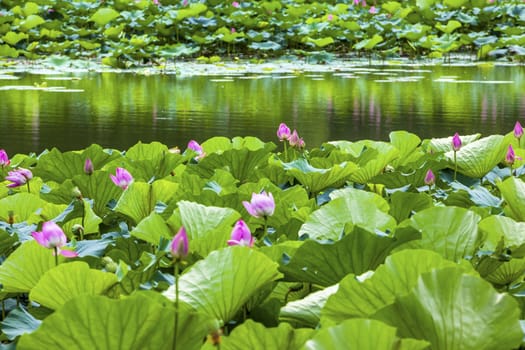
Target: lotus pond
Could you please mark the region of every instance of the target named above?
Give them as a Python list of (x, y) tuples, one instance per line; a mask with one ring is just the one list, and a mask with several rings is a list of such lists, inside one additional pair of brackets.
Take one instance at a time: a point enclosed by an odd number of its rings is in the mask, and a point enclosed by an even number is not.
[(525, 261), (525, 200), (523, 131), (518, 123), (508, 133), (488, 135), (475, 134), (423, 139), (406, 131), (391, 131), (388, 141), (332, 141), (306, 147), (300, 130), (292, 132), (285, 124), (275, 128), (272, 140), (264, 141), (255, 137), (211, 137), (200, 144), (192, 140), (185, 149), (171, 149), (158, 142), (138, 143), (124, 151), (93, 145), (77, 151), (50, 150), (38, 156), (0, 152), (1, 172), (7, 178), (0, 190), (0, 276), (3, 317), (1, 327), (4, 346), (22, 349), (329, 349), (515, 349), (521, 346)]
[(39, 152), (56, 147), (64, 151), (88, 147), (92, 142), (109, 148), (126, 149), (139, 141), (146, 142), (158, 141), (170, 146), (184, 146), (193, 138), (200, 142), (215, 136), (233, 137), (249, 135), (270, 141), (275, 135), (275, 126), (282, 121), (298, 129), (308, 145), (319, 145), (327, 140), (355, 140), (364, 139), (387, 140), (390, 130), (406, 130), (424, 138), (443, 137), (456, 132), (505, 133), (512, 128), (517, 116), (525, 115), (525, 74), (522, 66), (487, 63), (481, 64), (467, 63), (452, 65), (440, 65), (402, 61), (370, 67), (367, 62), (341, 61), (326, 65), (318, 65), (285, 61), (276, 61), (257, 65), (241, 62), (211, 64), (181, 63), (163, 70), (151, 67), (124, 72), (109, 71), (93, 63), (74, 61), (56, 56), (32, 65), (4, 68), (0, 77), (0, 140), (9, 154)]

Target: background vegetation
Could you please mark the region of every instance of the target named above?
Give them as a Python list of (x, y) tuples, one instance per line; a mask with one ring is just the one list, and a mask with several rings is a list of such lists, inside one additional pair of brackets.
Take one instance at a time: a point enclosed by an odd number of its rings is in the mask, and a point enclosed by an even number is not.
[(438, 57), (447, 56), (452, 52), (468, 52), (482, 59), (504, 57), (510, 60), (522, 60), (525, 55), (525, 5), (522, 1), (462, 0), (361, 1), (355, 0), (317, 2), (305, 1), (228, 1), (118, 0), (96, 1), (35, 0), (22, 4), (18, 1), (8, 0), (0, 3), (0, 56), (34, 59), (52, 54), (62, 54), (74, 58), (101, 58), (104, 63), (113, 66), (127, 66), (152, 61), (157, 62), (178, 57), (198, 57), (205, 62), (215, 55), (258, 58), (288, 54), (303, 56), (321, 52), (329, 57), (327, 53), (378, 56)]

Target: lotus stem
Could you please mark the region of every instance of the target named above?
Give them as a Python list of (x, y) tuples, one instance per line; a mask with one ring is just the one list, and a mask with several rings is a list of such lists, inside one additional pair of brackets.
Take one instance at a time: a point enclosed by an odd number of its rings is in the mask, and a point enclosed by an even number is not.
[(30, 192), (30, 185), (28, 180), (26, 184), (27, 184), (27, 190), (29, 194)]
[(284, 156), (285, 162), (288, 162), (288, 153), (287, 144), (288, 143), (284, 142)]
[(55, 262), (55, 266), (58, 266), (59, 262), (58, 261), (58, 248), (56, 247), (52, 248), (54, 249)]
[(179, 268), (180, 269), (178, 260), (177, 262), (176, 260), (174, 269), (175, 285), (175, 327), (174, 331), (173, 348), (175, 350), (177, 349), (177, 335), (178, 331), (179, 315)]
[(454, 172), (454, 176), (453, 180), (456, 181), (457, 175), (457, 158), (456, 151), (454, 151), (454, 161), (455, 167)]

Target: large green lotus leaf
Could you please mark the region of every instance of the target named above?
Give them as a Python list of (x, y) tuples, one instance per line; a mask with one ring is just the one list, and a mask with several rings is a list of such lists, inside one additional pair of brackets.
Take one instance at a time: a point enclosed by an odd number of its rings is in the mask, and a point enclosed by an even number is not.
[(116, 18), (120, 16), (120, 13), (111, 8), (101, 8), (95, 12), (90, 18), (89, 20), (96, 23), (97, 25), (101, 27), (105, 25)]
[[(131, 235), (149, 243), (153, 245), (159, 245), (161, 238), (169, 240), (174, 236), (173, 232), (165, 221), (162, 216), (154, 212), (152, 212), (149, 216), (140, 221), (138, 225), (130, 232)], [(193, 250), (193, 244), (192, 247)]]
[(10, 45), (15, 46), (19, 41), (24, 40), (29, 38), (28, 34), (24, 33), (7, 32), (2, 38), (2, 40)]
[[(282, 277), (278, 270), (278, 265), (265, 255), (250, 248), (234, 246), (211, 252), (205, 259), (197, 262), (180, 277), (179, 287), (181, 300), (193, 306), (197, 311), (224, 322), (230, 321), (248, 300), (259, 292), (262, 287)], [(171, 300), (175, 300), (175, 289), (173, 285), (163, 294)]]
[(451, 8), (455, 8), (454, 9), (462, 7), (464, 4), (468, 2), (468, 0), (444, 0), (443, 4)]
[(425, 209), (432, 207), (434, 205), (432, 197), (426, 193), (415, 193), (396, 191), (390, 198), (390, 209), (389, 214), (391, 215), (399, 222), (409, 218), (414, 212), (418, 212)]
[(396, 226), (396, 222), (394, 218), (387, 214), (389, 207), (387, 202), (383, 198), (373, 193), (352, 189), (336, 190), (331, 193), (332, 200), (311, 214), (307, 220), (302, 226), (299, 232), (299, 236), (306, 235), (311, 239), (322, 240), (327, 239), (335, 241), (339, 239), (347, 226), (358, 225), (371, 231), (378, 229), (384, 231), (391, 230)]
[(389, 134), (390, 140), (392, 145), (396, 147), (399, 151), (399, 158), (394, 160), (392, 164), (395, 167), (406, 164), (411, 160), (411, 158), (416, 152), (417, 147), (421, 144), (421, 139), (416, 135), (403, 130), (404, 131), (394, 131)]
[(510, 217), (517, 221), (525, 222), (525, 182), (518, 178), (513, 177), (509, 177), (502, 182), (498, 182), (497, 186), (500, 191), (502, 196), (506, 203), (506, 205), (504, 208), (505, 214)]
[[(230, 335), (222, 338), (220, 350), (260, 350), (277, 349), (298, 350), (304, 344), (314, 331), (311, 329), (295, 329), (286, 323), (281, 323), (278, 327), (272, 328), (268, 328), (249, 319), (234, 329)], [(216, 348), (210, 344), (208, 344), (202, 348), (202, 350), (209, 350)]]
[(103, 294), (112, 286), (118, 282), (116, 274), (90, 269), (87, 263), (79, 261), (60, 265), (47, 271), (40, 279), (36, 286), (31, 290), (30, 299), (42, 305), (51, 309), (56, 310), (68, 301), (79, 295), (99, 295)]
[[(452, 145), (452, 140), (453, 136), (450, 136), (446, 138), (435, 138), (428, 140), (424, 140), (423, 144), (427, 150), (427, 151), (435, 153), (440, 152), (448, 152), (453, 150)], [(482, 134), (474, 134), (472, 135), (461, 135), (460, 137), (463, 147), (479, 139)]]
[(120, 152), (110, 149), (103, 149), (100, 145), (96, 144), (92, 144), (83, 151), (82, 154), (83, 159), (90, 159), (93, 164), (94, 170), (98, 170), (103, 168), (106, 164), (116, 159), (122, 158), (122, 154)]
[(33, 28), (34, 28), (46, 22), (45, 21), (42, 17), (41, 17), (37, 15), (30, 15), (20, 22), (20, 30), (24, 32), (26, 32)]
[(266, 143), (263, 148), (252, 150), (248, 148), (235, 149), (225, 150), (222, 154), (216, 153), (209, 154), (199, 160), (198, 164), (188, 166), (187, 171), (198, 175), (204, 178), (209, 178), (213, 176), (215, 169), (224, 169), (230, 171), (233, 176), (242, 183), (252, 180), (257, 180), (257, 169), (266, 166), (272, 150), (276, 147), (274, 144)]
[(400, 151), (391, 144), (383, 142), (375, 142), (366, 140), (361, 142), (366, 148), (356, 161), (360, 168), (350, 176), (350, 180), (358, 183), (365, 184), (371, 179), (384, 171), (386, 166), (395, 159), (399, 157)]
[[(173, 350), (175, 310), (171, 303), (162, 303), (154, 297), (139, 295), (121, 300), (114, 300), (101, 296), (79, 296), (69, 301), (61, 308), (45, 319), (39, 329), (34, 333), (22, 336), (16, 349), (48, 349), (67, 350), (71, 349), (86, 350), (96, 349), (103, 350), (123, 350), (132, 349)], [(207, 333), (207, 326), (206, 319), (191, 311), (190, 307), (181, 304), (177, 336), (177, 349), (199, 350), (203, 339)]]
[(406, 295), (415, 286), (420, 275), (426, 272), (442, 268), (458, 266), (454, 263), (445, 259), (438, 254), (427, 250), (408, 249), (393, 254), (386, 258), (384, 265), (379, 266), (371, 276), (365, 279), (359, 278), (352, 274), (341, 280), (338, 291), (329, 298), (321, 312), (321, 323), (324, 325), (341, 322), (346, 319), (360, 317), (368, 318), (382, 308), (394, 302), (396, 297)]
[(149, 215), (155, 208), (158, 202), (167, 203), (174, 195), (178, 187), (178, 184), (164, 180), (159, 180), (150, 184), (142, 182), (134, 182), (125, 190), (115, 206), (114, 210), (132, 219), (136, 224)]
[(203, 149), (206, 154), (217, 153), (221, 154), (222, 153), (227, 150), (229, 150), (233, 148), (232, 141), (228, 138), (220, 136), (215, 136), (203, 142), (201, 145)]
[(331, 350), (335, 349), (362, 350), (389, 350), (393, 349), (406, 350), (421, 350), (429, 348), (429, 343), (423, 340), (407, 339), (400, 339), (396, 334), (396, 329), (382, 322), (369, 319), (352, 319), (331, 327), (323, 328), (304, 344), (301, 350)]
[(321, 310), (325, 304), (328, 297), (336, 292), (339, 286), (335, 285), (313, 293), (312, 293), (301, 299), (289, 302), (281, 308), (279, 315), (279, 321), (290, 323), (297, 327), (305, 327), (314, 328), (318, 325), (320, 318)]
[[(0, 284), (3, 286), (2, 291), (9, 292), (15, 292), (28, 293), (38, 282), (44, 273), (55, 266), (55, 258), (53, 255), (53, 250), (47, 249), (41, 246), (35, 241), (31, 240), (24, 243), (11, 254), (0, 266)], [(60, 254), (59, 262), (65, 260)]]
[(285, 279), (289, 281), (309, 282), (323, 286), (329, 286), (339, 282), (343, 278), (350, 273), (359, 274), (377, 268), (394, 248), (406, 242), (420, 237), (418, 232), (414, 230), (408, 230), (397, 236), (380, 235), (355, 225), (352, 231), (348, 232), (341, 240), (330, 244), (322, 244), (313, 240), (307, 240), (294, 254), (289, 262), (281, 265), (280, 269), (285, 275)]
[(226, 246), (231, 235), (233, 224), (240, 218), (240, 214), (234, 210), (229, 208), (212, 207), (186, 201), (180, 201), (178, 204), (182, 224), (185, 228), (191, 243), (191, 249), (197, 252), (202, 256), (206, 256), (212, 251)]
[(10, 214), (14, 215), (14, 222), (21, 222), (25, 221), (34, 213), (45, 206), (46, 202), (38, 197), (37, 195), (31, 193), (23, 192), (6, 197), (0, 200), (0, 220), (7, 222), (9, 222), (9, 218)]
[(427, 340), (431, 343), (432, 349), (470, 349), (474, 350), (505, 349), (514, 349), (520, 345), (523, 335), (519, 322), (520, 310), (515, 300), (510, 295), (497, 293), (489, 283), (478, 277), (466, 274), (456, 267), (432, 271), (421, 275), (414, 289), (407, 295), (396, 298), (395, 302), (379, 311), (374, 317), (396, 327), (400, 336)]
[(525, 244), (525, 222), (517, 222), (509, 217), (498, 215), (491, 215), (481, 220), (478, 225), (481, 233), (486, 237), (483, 246), (483, 250), (494, 251), (496, 250), (499, 243), (503, 239), (503, 246), (511, 249), (513, 256), (515, 256), (516, 250)]
[(170, 175), (173, 170), (187, 158), (177, 154), (171, 153), (166, 145), (156, 142), (146, 144), (139, 142), (126, 151), (126, 155), (125, 159), (118, 159), (107, 166), (108, 168), (116, 166), (125, 168), (133, 174), (137, 180), (149, 181), (152, 179), (159, 179)]
[(292, 176), (310, 192), (316, 194), (323, 190), (340, 183), (346, 179), (358, 169), (357, 164), (350, 162), (344, 162), (339, 164), (335, 164), (329, 168), (317, 168), (310, 165), (306, 159), (301, 158), (290, 163), (285, 163), (283, 164), (287, 174)]
[[(73, 178), (73, 184), (78, 187), (84, 198), (88, 198), (93, 200), (93, 211), (99, 216), (103, 217), (109, 210), (107, 206), (111, 200), (118, 200), (122, 193), (122, 189), (115, 185), (110, 178), (110, 173), (106, 171), (98, 170), (91, 175), (78, 175)], [(66, 184), (68, 180), (63, 183)]]
[[(502, 135), (491, 135), (468, 144), (462, 147), (456, 154), (458, 172), (467, 176), (478, 179), (483, 177), (488, 173), (499, 163), (504, 159), (508, 147), (504, 144)], [(445, 154), (449, 159), (452, 168), (454, 166), (454, 151), (450, 151)]]
[(525, 258), (518, 259), (514, 259), (514, 258), (508, 261), (502, 261), (500, 265), (496, 269), (485, 276), (483, 278), (497, 286), (501, 287), (510, 285), (512, 283), (517, 281), (522, 282), (525, 271)]
[(85, 159), (80, 152), (70, 151), (62, 153), (58, 149), (54, 148), (52, 150), (41, 155), (36, 166), (33, 171), (34, 175), (40, 177), (45, 181), (54, 181), (58, 183), (61, 183), (68, 179), (72, 179), (74, 175), (84, 174), (84, 167)]
[(422, 232), (422, 240), (413, 242), (417, 247), (436, 251), (446, 258), (454, 261), (458, 261), (464, 258), (473, 256), (476, 251), (481, 244), (482, 236), (478, 231), (478, 223), (481, 218), (478, 214), (463, 208), (455, 207), (433, 207), (421, 211), (412, 216), (410, 225)]

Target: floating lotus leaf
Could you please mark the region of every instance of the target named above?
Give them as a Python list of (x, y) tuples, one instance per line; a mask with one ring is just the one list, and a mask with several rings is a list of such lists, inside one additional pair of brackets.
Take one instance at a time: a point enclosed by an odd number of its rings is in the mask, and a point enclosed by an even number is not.
[(101, 8), (95, 12), (90, 18), (89, 20), (96, 23), (98, 26), (102, 27), (116, 18), (120, 16), (120, 13), (111, 8)]
[(314, 283), (323, 286), (329, 286), (339, 282), (343, 278), (350, 273), (359, 274), (377, 268), (394, 248), (408, 241), (419, 238), (418, 233), (414, 230), (408, 230), (395, 236), (379, 235), (355, 225), (352, 231), (346, 233), (342, 239), (332, 244), (324, 244), (311, 240), (307, 240), (294, 252), (290, 261), (281, 265), (280, 269), (285, 275), (285, 280)]
[(443, 258), (439, 254), (425, 250), (404, 250), (387, 257), (384, 265), (379, 266), (375, 272), (368, 278), (361, 279), (352, 274), (347, 276), (340, 282), (338, 291), (329, 297), (321, 313), (321, 321), (323, 325), (341, 322), (346, 319), (360, 317), (369, 317), (382, 308), (393, 303), (396, 297), (408, 294), (417, 283), (418, 278), (423, 273), (437, 269), (456, 266), (456, 264)]
[(115, 211), (124, 215), (132, 219), (135, 223), (139, 223), (143, 219), (151, 214), (158, 202), (167, 203), (173, 196), (179, 184), (164, 180), (158, 180), (151, 184), (140, 182), (134, 182), (125, 190), (114, 208)]
[(10, 214), (14, 215), (14, 222), (21, 222), (25, 221), (34, 213), (45, 206), (46, 202), (41, 199), (37, 195), (30, 193), (23, 192), (15, 195), (9, 196), (0, 200), (0, 220), (7, 222), (9, 222), (9, 218)]
[(169, 226), (162, 217), (162, 216), (154, 212), (152, 212), (149, 216), (140, 221), (139, 224), (129, 233), (133, 236), (150, 243), (153, 245), (158, 245), (162, 237), (163, 239), (170, 240), (174, 235), (174, 233)]
[(423, 340), (407, 339), (401, 339), (396, 334), (396, 329), (376, 320), (364, 319), (352, 319), (335, 326), (323, 328), (304, 344), (301, 350), (327, 350), (336, 349), (363, 350), (382, 349), (419, 350), (428, 349), (429, 343)]
[[(488, 173), (499, 163), (504, 159), (508, 146), (503, 141), (504, 137), (500, 135), (492, 135), (467, 144), (462, 147), (456, 154), (458, 170), (461, 174), (474, 178), (482, 178)], [(452, 167), (454, 167), (454, 151), (450, 151), (445, 155), (448, 157)]]
[(383, 172), (386, 166), (395, 159), (399, 157), (399, 150), (390, 144), (383, 142), (362, 141), (361, 143), (366, 147), (356, 161), (360, 168), (350, 176), (350, 180), (358, 183), (365, 184), (375, 176)]
[[(222, 338), (221, 345), (221, 349), (228, 350), (244, 350), (248, 349), (253, 350), (281, 349), (294, 350), (298, 350), (306, 341), (314, 331), (311, 329), (295, 329), (286, 323), (281, 323), (278, 327), (272, 328), (267, 328), (260, 324), (249, 319), (242, 324), (234, 329), (230, 335)], [(202, 350), (210, 350), (216, 348), (210, 345), (206, 345)]]
[[(61, 308), (45, 319), (40, 327), (36, 332), (22, 336), (17, 345), (17, 349), (53, 349), (62, 350), (71, 349), (88, 350), (92, 349), (111, 350), (140, 349), (163, 350), (174, 350), (174, 330), (175, 310), (171, 303), (162, 303), (154, 297), (138, 295), (122, 300), (113, 300), (100, 296), (79, 296), (69, 301)], [(192, 312), (189, 306), (181, 304), (177, 337), (177, 349), (199, 350), (203, 339), (207, 333), (206, 319), (199, 315)]]
[(523, 336), (519, 321), (520, 315), (520, 310), (515, 300), (509, 295), (497, 293), (489, 283), (478, 277), (466, 274), (457, 268), (446, 268), (425, 273), (419, 278), (415, 287), (410, 293), (404, 296), (397, 297), (394, 303), (382, 309), (373, 317), (397, 328), (398, 334), (403, 337), (411, 337), (429, 341), (433, 349), (439, 350), (456, 348), (477, 350), (502, 349), (513, 349), (520, 346)]
[(180, 201), (178, 204), (181, 223), (185, 228), (191, 243), (191, 249), (197, 252), (202, 256), (206, 256), (213, 251), (227, 246), (227, 242), (230, 238), (233, 225), (240, 218), (240, 214), (234, 210), (229, 208), (212, 207), (186, 201)]
[(336, 292), (339, 286), (335, 285), (313, 293), (301, 299), (289, 302), (285, 306), (281, 308), (279, 315), (279, 321), (290, 323), (297, 327), (305, 327), (316, 328), (319, 322), (321, 310), (325, 304), (328, 297)]
[(332, 192), (331, 196), (333, 200), (313, 212), (301, 228), (299, 232), (299, 236), (306, 235), (311, 239), (322, 240), (327, 239), (335, 241), (341, 238), (346, 226), (358, 225), (371, 231), (378, 229), (383, 231), (392, 230), (396, 224), (395, 219), (386, 213), (389, 208), (387, 202), (381, 197), (373, 193), (350, 189)]
[[(13, 252), (0, 266), (0, 283), (4, 292), (12, 292), (29, 293), (38, 282), (44, 273), (55, 266), (55, 258), (53, 255), (53, 250), (42, 247), (36, 241), (32, 240), (24, 243)], [(59, 255), (59, 261), (64, 261), (63, 257)]]
[(68, 301), (79, 295), (101, 295), (118, 282), (117, 276), (111, 273), (90, 269), (87, 263), (79, 261), (60, 265), (46, 272), (32, 289), (30, 295), (30, 299), (42, 305), (51, 309), (56, 310)]
[(284, 163), (284, 168), (287, 174), (292, 176), (310, 192), (316, 194), (323, 190), (340, 183), (349, 178), (350, 175), (358, 170), (358, 166), (354, 163), (350, 162), (345, 162), (338, 164), (334, 164), (333, 167), (327, 168), (316, 168), (309, 164), (307, 160), (301, 158), (301, 159), (288, 163)]
[(515, 258), (517, 253), (521, 256), (525, 253), (524, 249), (525, 241), (525, 222), (517, 222), (509, 217), (498, 215), (492, 215), (482, 219), (479, 223), (479, 231), (486, 237), (483, 246), (483, 250), (494, 251), (496, 250), (498, 245), (503, 238), (503, 246), (511, 249), (512, 253)]
[[(204, 313), (210, 317), (226, 322), (232, 319), (245, 303), (263, 287), (283, 276), (277, 271), (278, 265), (266, 256), (250, 248), (233, 246), (211, 252), (205, 259), (197, 262), (180, 277), (179, 285), (180, 291), (180, 299), (196, 308), (198, 312)], [(170, 300), (175, 300), (175, 289), (173, 285), (164, 293)]]
[(517, 221), (525, 222), (525, 210), (522, 209), (525, 207), (525, 182), (519, 178), (511, 177), (502, 182), (496, 183), (506, 204), (504, 207), (505, 214)]
[(478, 214), (463, 208), (455, 207), (433, 207), (420, 211), (412, 216), (410, 225), (423, 233), (420, 241), (410, 242), (415, 246), (426, 249), (432, 250), (441, 254), (446, 258), (454, 261), (458, 261), (464, 258), (472, 257), (480, 245), (482, 237), (478, 230), (478, 223), (481, 218)]

